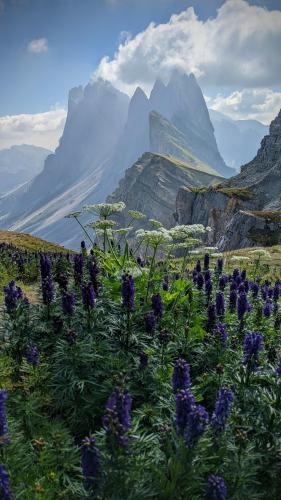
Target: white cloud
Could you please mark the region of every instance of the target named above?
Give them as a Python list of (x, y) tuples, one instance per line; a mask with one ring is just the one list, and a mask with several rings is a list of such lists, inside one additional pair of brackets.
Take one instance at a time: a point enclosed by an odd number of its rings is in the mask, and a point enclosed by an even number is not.
[(46, 38), (39, 38), (30, 41), (27, 46), (27, 49), (29, 52), (38, 54), (39, 53), (43, 53), (48, 51), (48, 42)]
[(281, 41), (281, 11), (270, 11), (262, 7), (250, 5), (244, 0), (228, 0), (218, 9), (216, 17), (210, 18), (205, 21), (199, 20), (192, 6), (178, 15), (173, 15), (167, 23), (158, 25), (151, 23), (145, 30), (134, 37), (121, 43), (113, 59), (106, 57), (102, 59), (94, 77), (100, 76), (110, 81), (119, 88), (131, 94), (137, 85), (142, 85), (147, 91), (159, 73), (163, 78), (168, 77), (172, 69), (176, 67), (195, 74), (204, 85), (249, 87), (268, 86), (280, 83), (281, 65), (280, 51)]
[(281, 92), (275, 92), (268, 88), (263, 88), (261, 89), (244, 89), (240, 91), (236, 91), (227, 96), (218, 95), (214, 98), (207, 97), (206, 100), (209, 107), (225, 114), (235, 119), (256, 119), (268, 125), (278, 113), (281, 107)]
[(66, 117), (66, 110), (62, 108), (57, 108), (44, 113), (30, 114), (25, 114), (9, 116), (4, 116), (0, 117), (0, 149), (6, 148), (16, 144), (31, 144), (48, 148), (54, 150), (58, 144), (59, 138), (61, 137)]

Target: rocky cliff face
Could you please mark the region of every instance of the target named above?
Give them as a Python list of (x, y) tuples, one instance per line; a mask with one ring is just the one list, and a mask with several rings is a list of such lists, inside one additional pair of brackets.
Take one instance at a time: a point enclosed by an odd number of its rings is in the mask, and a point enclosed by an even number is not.
[(180, 189), (176, 201), (178, 218), (181, 223), (194, 223), (198, 222), (212, 226), (212, 232), (208, 234), (208, 244), (216, 244), (223, 250), (262, 244), (273, 244), (281, 241), (281, 160), (281, 110), (270, 126), (269, 135), (265, 136), (255, 158), (246, 165), (242, 166), (241, 173), (213, 188), (196, 191), (189, 189)]
[[(106, 201), (110, 202), (123, 201), (126, 205), (126, 210), (117, 217), (118, 224), (122, 227), (126, 227), (130, 221), (128, 214), (128, 210), (136, 210), (140, 211), (146, 215), (148, 219), (153, 218), (159, 221), (166, 227), (172, 227), (175, 223), (175, 205), (177, 192), (181, 186), (196, 186), (209, 185), (219, 180), (218, 177), (205, 172), (177, 160), (157, 154), (145, 153), (132, 167), (127, 170), (118, 187), (114, 192)], [(148, 221), (141, 221), (140, 227), (149, 227)]]

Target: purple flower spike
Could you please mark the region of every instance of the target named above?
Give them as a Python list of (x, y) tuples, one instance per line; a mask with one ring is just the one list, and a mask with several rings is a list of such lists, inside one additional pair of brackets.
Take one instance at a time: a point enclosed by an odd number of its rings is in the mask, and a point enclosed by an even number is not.
[(125, 307), (128, 311), (132, 311), (134, 308), (134, 301), (135, 295), (134, 280), (132, 276), (125, 273), (122, 277), (121, 294), (123, 307)]
[(263, 349), (263, 336), (259, 333), (254, 332), (250, 332), (245, 335), (244, 344), (244, 364), (250, 369), (254, 370), (258, 363), (259, 354)]
[(215, 433), (218, 434), (224, 431), (228, 417), (229, 417), (231, 410), (232, 403), (234, 399), (234, 395), (232, 391), (226, 388), (221, 388), (218, 394), (218, 398), (215, 404), (215, 409), (211, 421), (212, 428), (213, 428)]
[(89, 488), (93, 486), (99, 475), (101, 466), (100, 459), (100, 453), (96, 445), (96, 441), (94, 437), (90, 436), (83, 439), (80, 449), (81, 455), (81, 462), (84, 478), (85, 478), (86, 488)]
[(178, 359), (175, 363), (174, 368), (172, 382), (173, 380), (173, 389), (174, 393), (176, 393), (180, 390), (182, 390), (186, 389), (190, 387), (190, 368), (187, 362), (183, 359)]
[(207, 486), (206, 491), (206, 496), (207, 500), (225, 500), (227, 496), (227, 489), (224, 480), (219, 476), (214, 475), (210, 475), (208, 478)]

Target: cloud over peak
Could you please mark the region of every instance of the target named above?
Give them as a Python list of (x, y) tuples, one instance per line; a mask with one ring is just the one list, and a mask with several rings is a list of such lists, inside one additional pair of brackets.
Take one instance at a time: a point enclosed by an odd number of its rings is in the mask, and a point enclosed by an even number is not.
[(66, 110), (62, 108), (57, 108), (46, 112), (34, 114), (25, 114), (0, 117), (0, 149), (6, 148), (16, 144), (31, 144), (48, 148), (53, 150), (57, 147), (60, 136), (61, 137), (66, 117)]
[(164, 24), (151, 23), (145, 30), (120, 44), (113, 58), (103, 57), (94, 76), (100, 76), (110, 81), (119, 88), (131, 94), (138, 84), (149, 90), (158, 74), (167, 79), (173, 68), (180, 68), (188, 73), (193, 72), (205, 86), (216, 86), (263, 87), (280, 84), (281, 64), (280, 52), (281, 40), (281, 11), (270, 11), (263, 7), (250, 5), (244, 0), (228, 0), (218, 9), (216, 17), (203, 21), (196, 15), (193, 6), (179, 14), (172, 15), (169, 21)]
[(37, 38), (39, 39), (34, 39), (29, 42), (27, 46), (27, 49), (29, 52), (37, 54), (47, 52), (48, 50), (48, 42), (46, 38)]

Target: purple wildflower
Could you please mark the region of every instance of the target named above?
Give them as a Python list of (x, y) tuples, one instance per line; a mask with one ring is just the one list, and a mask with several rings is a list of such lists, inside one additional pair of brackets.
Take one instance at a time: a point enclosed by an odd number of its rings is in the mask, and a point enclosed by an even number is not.
[(23, 297), (22, 291), (20, 287), (16, 286), (14, 281), (10, 281), (8, 285), (9, 286), (4, 286), (5, 303), (7, 311), (10, 314), (16, 309), (18, 301)]
[(142, 371), (143, 370), (147, 367), (148, 363), (148, 356), (145, 352), (141, 352), (139, 356), (139, 367)]
[(277, 302), (279, 300), (280, 296), (280, 285), (277, 283), (276, 283), (273, 289), (273, 298), (274, 302)]
[(187, 362), (183, 359), (177, 359), (174, 365), (174, 368), (172, 380), (173, 384), (173, 389), (174, 393), (176, 393), (180, 390), (186, 389), (190, 387), (190, 368)]
[(245, 313), (250, 311), (250, 304), (248, 303), (247, 296), (245, 292), (241, 292), (238, 297), (237, 308), (238, 319), (241, 320), (243, 320)]
[(226, 325), (219, 323), (218, 323), (213, 331), (215, 335), (218, 339), (220, 343), (222, 348), (226, 348), (228, 335), (226, 327)]
[(9, 442), (8, 433), (8, 427), (6, 413), (6, 401), (8, 397), (8, 392), (4, 389), (0, 389), (0, 439), (2, 443), (6, 443)]
[(226, 388), (219, 389), (219, 391), (217, 400), (215, 404), (215, 409), (213, 413), (211, 421), (211, 425), (217, 435), (218, 434), (224, 431), (228, 417), (229, 417), (231, 410), (232, 403), (234, 399), (234, 395), (232, 391)]
[(200, 272), (197, 276), (197, 286), (199, 290), (202, 290), (204, 283), (204, 278), (202, 274)]
[(213, 475), (213, 474), (208, 477), (208, 479), (206, 491), (206, 496), (207, 500), (225, 500), (227, 496), (227, 489), (224, 480), (219, 476)]
[(0, 464), (0, 498), (3, 500), (12, 500), (12, 496), (10, 488), (10, 483), (9, 476), (3, 464)]
[(223, 275), (222, 275), (219, 280), (219, 289), (222, 291), (224, 291), (225, 288), (228, 280), (227, 276)]
[(30, 344), (27, 348), (25, 356), (28, 363), (34, 366), (38, 366), (40, 363), (39, 356), (39, 352), (38, 347), (34, 344)]
[(196, 273), (201, 273), (201, 265), (200, 260), (198, 260), (196, 265), (195, 270), (198, 272)]
[(255, 282), (250, 285), (252, 286), (250, 286), (253, 297), (256, 298), (258, 297), (259, 289), (259, 284), (256, 282)]
[(169, 281), (168, 276), (164, 276), (163, 282), (162, 283), (162, 287), (163, 291), (168, 291), (169, 289)]
[(131, 425), (131, 419), (130, 414), (132, 403), (132, 399), (128, 392), (129, 391), (122, 391), (116, 388), (109, 398), (106, 405), (106, 411), (105, 415), (103, 419), (103, 423), (109, 437), (115, 437), (121, 446), (127, 446), (129, 442), (128, 436), (126, 435)]
[(186, 442), (189, 447), (192, 447), (196, 445), (199, 439), (203, 434), (208, 424), (209, 418), (208, 414), (206, 410), (203, 406), (199, 405), (194, 405), (189, 414), (186, 429), (185, 427), (184, 437)]
[(232, 276), (233, 280), (236, 281), (237, 277), (241, 276), (240, 275), (240, 273), (239, 269), (235, 268), (233, 271)]
[(43, 303), (46, 305), (50, 305), (54, 297), (54, 287), (53, 280), (51, 276), (48, 276), (42, 280), (42, 295)]
[(281, 357), (279, 357), (279, 365), (276, 369), (276, 373), (280, 378), (281, 376)]
[(267, 301), (263, 308), (263, 315), (267, 318), (269, 318), (271, 316), (272, 312), (272, 305), (270, 301), (268, 299)]
[(163, 306), (162, 299), (160, 294), (156, 294), (152, 295), (152, 308), (154, 312), (154, 314), (157, 319), (161, 319), (161, 318), (163, 314)]
[(85, 478), (86, 488), (91, 488), (99, 475), (100, 470), (101, 466), (100, 459), (100, 453), (96, 445), (96, 439), (92, 436), (83, 439), (80, 447), (81, 455), (81, 462), (84, 478)]
[(207, 297), (207, 298), (209, 301), (212, 293), (212, 291), (213, 287), (212, 282), (210, 279), (205, 282), (205, 290)]
[(75, 295), (71, 292), (63, 292), (62, 297), (62, 307), (64, 314), (68, 315), (72, 315), (74, 312), (75, 307), (76, 299)]
[(129, 311), (133, 310), (134, 306), (135, 291), (134, 284), (134, 280), (132, 276), (125, 273), (122, 277), (121, 293), (122, 299), (122, 305)]
[(264, 285), (261, 289), (261, 294), (264, 301), (266, 301), (268, 297), (268, 293), (269, 289), (268, 285)]
[(42, 282), (48, 277), (51, 275), (51, 262), (48, 255), (46, 254), (41, 254), (40, 257), (40, 264), (41, 278)]
[(207, 252), (204, 256), (204, 270), (208, 270), (209, 268), (210, 261), (210, 257), (208, 253)]
[(210, 304), (208, 307), (207, 312), (208, 319), (207, 320), (207, 325), (206, 327), (208, 331), (211, 331), (214, 326), (215, 326), (216, 320), (216, 308), (214, 304)]
[(176, 425), (177, 431), (179, 435), (183, 435), (187, 424), (189, 415), (192, 409), (195, 404), (195, 399), (193, 395), (189, 389), (185, 389), (178, 392), (176, 396)]
[(94, 308), (95, 304), (95, 300), (96, 296), (95, 295), (94, 288), (91, 282), (90, 283), (82, 285), (82, 299), (84, 307), (89, 311)]
[(225, 312), (225, 309), (224, 296), (223, 292), (218, 292), (216, 296), (216, 312), (218, 316), (223, 316)]
[(145, 313), (144, 319), (146, 332), (150, 334), (154, 333), (156, 325), (156, 319), (153, 311), (151, 311), (146, 314)]
[(244, 344), (244, 364), (251, 369), (255, 369), (257, 365), (260, 351), (264, 350), (263, 349), (263, 336), (259, 333), (254, 332), (250, 332), (245, 335)]
[(218, 258), (217, 263), (217, 269), (219, 273), (220, 274), (221, 274), (223, 270), (223, 266), (224, 262), (223, 258)]
[(204, 274), (204, 279), (205, 283), (209, 280), (211, 280), (211, 272), (208, 270), (206, 270)]
[(74, 276), (75, 284), (77, 285), (81, 285), (83, 274), (84, 261), (83, 256), (82, 254), (76, 254), (74, 257)]

